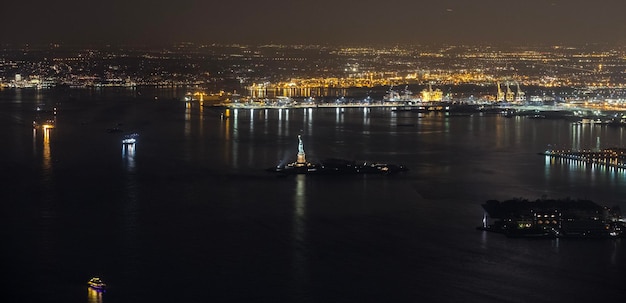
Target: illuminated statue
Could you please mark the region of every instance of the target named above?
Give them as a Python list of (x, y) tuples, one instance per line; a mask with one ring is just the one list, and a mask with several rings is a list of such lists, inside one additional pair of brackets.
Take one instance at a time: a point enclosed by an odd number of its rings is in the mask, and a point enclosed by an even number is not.
[(298, 135), (299, 144), (298, 145), (297, 163), (298, 164), (304, 164), (306, 163), (305, 152), (303, 147), (303, 143), (301, 137), (301, 135)]

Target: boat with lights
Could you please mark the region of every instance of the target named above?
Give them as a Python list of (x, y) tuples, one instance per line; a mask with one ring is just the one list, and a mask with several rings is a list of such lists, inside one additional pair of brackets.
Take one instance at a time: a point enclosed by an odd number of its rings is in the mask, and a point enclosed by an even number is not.
[(88, 285), (89, 287), (98, 291), (104, 291), (106, 287), (106, 284), (98, 277), (93, 277), (88, 281)]
[(345, 159), (331, 158), (326, 159), (317, 163), (307, 162), (301, 135), (298, 135), (299, 144), (298, 145), (297, 161), (285, 164), (280, 164), (274, 167), (268, 168), (266, 171), (284, 174), (319, 174), (336, 175), (359, 174), (392, 174), (409, 171), (404, 165), (398, 164), (392, 164), (373, 162), (359, 162)]
[(55, 128), (56, 123), (57, 107), (52, 107), (54, 108), (47, 110), (37, 106), (36, 111), (36, 116), (32, 123), (33, 128), (37, 128), (46, 129)]
[(131, 145), (136, 143), (136, 139), (138, 136), (137, 132), (132, 134), (126, 135), (122, 141), (123, 144), (126, 145)]

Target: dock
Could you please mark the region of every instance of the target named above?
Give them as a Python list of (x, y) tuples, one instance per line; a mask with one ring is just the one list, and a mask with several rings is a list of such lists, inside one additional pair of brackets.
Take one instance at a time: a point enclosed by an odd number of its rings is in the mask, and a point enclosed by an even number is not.
[(610, 148), (597, 151), (589, 150), (547, 150), (539, 154), (553, 158), (569, 159), (593, 164), (604, 165), (608, 167), (612, 167), (626, 169), (626, 148)]

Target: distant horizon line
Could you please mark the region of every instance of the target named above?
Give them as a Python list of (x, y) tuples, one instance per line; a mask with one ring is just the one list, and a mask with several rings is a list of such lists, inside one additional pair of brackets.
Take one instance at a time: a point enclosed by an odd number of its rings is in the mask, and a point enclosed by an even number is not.
[(0, 47), (5, 48), (44, 47), (56, 48), (65, 47), (134, 47), (138, 48), (145, 47), (149, 48), (154, 47), (182, 47), (186, 45), (200, 47), (223, 46), (228, 46), (233, 47), (237, 46), (256, 47), (281, 46), (328, 47), (412, 47), (416, 46), (431, 47), (539, 47), (590, 47), (594, 46), (613, 47), (626, 47), (626, 43), (616, 42), (554, 43), (519, 43), (507, 42), (489, 43), (485, 42), (475, 43), (457, 42), (459, 43), (445, 42), (417, 43), (413, 42), (381, 43), (383, 42), (373, 43), (306, 43), (263, 42), (221, 42), (213, 41), (201, 42), (183, 41), (167, 43), (135, 43), (119, 42), (113, 43), (101, 42), (81, 43), (54, 41), (52, 42), (24, 42), (14, 43), (10, 42), (0, 43)]

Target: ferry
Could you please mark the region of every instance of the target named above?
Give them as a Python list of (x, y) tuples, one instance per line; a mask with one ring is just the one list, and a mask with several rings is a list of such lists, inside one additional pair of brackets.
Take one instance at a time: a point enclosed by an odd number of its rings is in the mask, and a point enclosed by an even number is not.
[(38, 128), (44, 129), (48, 129), (55, 128), (56, 122), (56, 120), (54, 119), (44, 119), (40, 120), (33, 120), (33, 124), (32, 122), (33, 128), (39, 129)]
[(51, 109), (44, 109), (40, 107), (36, 107), (36, 116), (32, 124), (33, 128), (37, 128), (46, 129), (55, 128), (56, 122), (57, 109), (55, 106)]
[(106, 284), (98, 277), (92, 277), (88, 282), (89, 287), (98, 291), (104, 291), (106, 287)]

